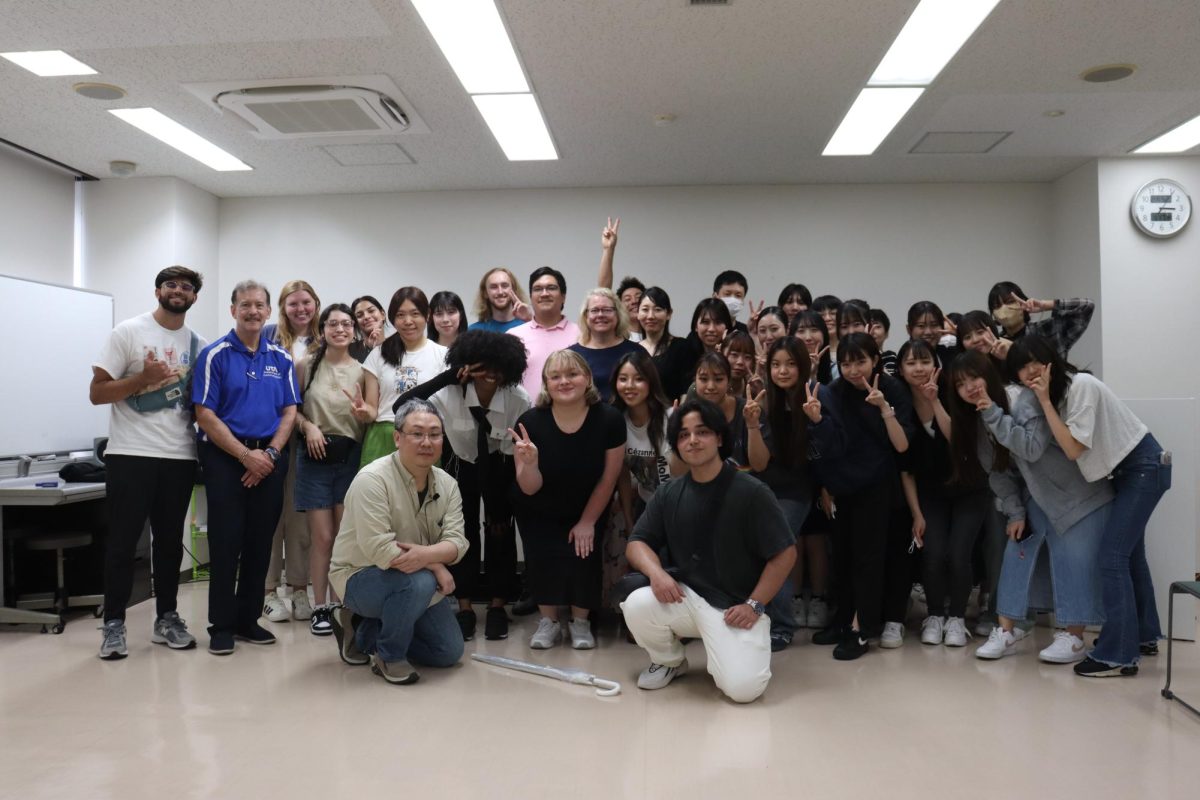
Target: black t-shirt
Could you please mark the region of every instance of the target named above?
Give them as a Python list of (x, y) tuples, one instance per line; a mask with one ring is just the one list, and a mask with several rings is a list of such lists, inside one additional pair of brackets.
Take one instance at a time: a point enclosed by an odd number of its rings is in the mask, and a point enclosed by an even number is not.
[(719, 477), (707, 483), (698, 483), (688, 474), (667, 483), (652, 496), (630, 537), (630, 541), (642, 541), (657, 553), (665, 546), (671, 563), (679, 569), (681, 581), (718, 609), (725, 609), (745, 601), (758, 583), (766, 563), (796, 541), (774, 496), (766, 485), (726, 463)]
[(659, 376), (668, 400), (674, 401), (684, 395), (692, 381), (696, 362), (699, 358), (687, 340), (673, 336), (662, 352), (653, 356), (653, 360), (659, 372)]
[(538, 447), (538, 465), (543, 481), (541, 489), (533, 496), (519, 495), (523, 509), (544, 519), (572, 525), (577, 522), (604, 471), (606, 454), (609, 449), (625, 446), (626, 428), (623, 415), (609, 404), (597, 403), (589, 407), (584, 423), (576, 433), (567, 434), (560, 430), (549, 407), (529, 409), (519, 418), (518, 425), (524, 424), (531, 441)]

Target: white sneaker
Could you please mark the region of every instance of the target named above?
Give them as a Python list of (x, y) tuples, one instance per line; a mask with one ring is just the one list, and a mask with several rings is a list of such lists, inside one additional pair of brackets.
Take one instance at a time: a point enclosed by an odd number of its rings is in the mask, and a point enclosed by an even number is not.
[(970, 635), (966, 628), (964, 619), (960, 617), (951, 617), (946, 620), (944, 629), (943, 644), (950, 647), (961, 647), (965, 646)]
[(269, 621), (278, 623), (289, 621), (290, 615), (287, 607), (279, 596), (277, 590), (273, 590), (266, 595), (264, 603), (263, 614)]
[(796, 621), (798, 627), (806, 627), (807, 615), (807, 604), (802, 596), (797, 596), (793, 599), (792, 606), (792, 611), (793, 617)]
[(823, 629), (829, 625), (829, 614), (828, 605), (824, 599), (819, 597), (813, 597), (808, 604), (806, 619), (807, 627), (819, 630)]
[(301, 590), (293, 589), (291, 594), (292, 608), (292, 617), (296, 620), (309, 620), (313, 615), (313, 607), (308, 596), (307, 590)]
[(1012, 632), (1005, 632), (1001, 626), (997, 625), (992, 630), (987, 641), (975, 651), (975, 656), (980, 659), (995, 660), (1016, 653), (1015, 646), (1019, 639), (1015, 634), (1016, 629)]
[(571, 619), (568, 624), (572, 648), (579, 650), (593, 649), (596, 643), (591, 630), (591, 624), (589, 620), (579, 620)]
[(639, 674), (637, 682), (638, 688), (645, 690), (654, 690), (663, 688), (676, 678), (686, 673), (688, 668), (686, 657), (680, 664), (674, 667), (653, 663)]
[(539, 621), (537, 630), (531, 638), (529, 646), (533, 649), (549, 649), (559, 644), (562, 638), (562, 628), (558, 621), (543, 617)]
[(880, 648), (893, 649), (903, 646), (904, 628), (903, 623), (895, 622), (885, 622), (883, 630), (880, 639)]
[(1039, 658), (1044, 662), (1066, 664), (1081, 661), (1087, 656), (1086, 647), (1082, 639), (1065, 630), (1055, 631), (1053, 642), (1039, 653)]
[(944, 622), (942, 617), (930, 616), (925, 618), (922, 624), (921, 643), (929, 645), (938, 645), (942, 643), (943, 639)]

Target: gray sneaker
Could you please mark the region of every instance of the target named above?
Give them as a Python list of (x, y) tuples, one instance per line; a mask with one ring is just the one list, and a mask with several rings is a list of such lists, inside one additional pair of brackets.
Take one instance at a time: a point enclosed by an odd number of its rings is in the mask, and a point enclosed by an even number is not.
[(109, 620), (104, 623), (102, 644), (99, 653), (100, 658), (106, 660), (116, 660), (125, 658), (128, 654), (126, 640), (126, 629), (123, 620)]
[(343, 606), (338, 606), (333, 610), (331, 619), (333, 634), (338, 644), (340, 657), (348, 665), (366, 665), (371, 658), (356, 645), (356, 626), (353, 619), (354, 615), (351, 610)]
[(181, 618), (177, 612), (173, 611), (165, 614), (154, 622), (151, 639), (153, 643), (165, 644), (172, 649), (190, 649), (196, 646), (196, 640), (187, 629), (185, 621)]
[(558, 620), (542, 617), (539, 621), (538, 628), (531, 638), (529, 646), (533, 649), (549, 649), (559, 644), (562, 638), (562, 629)]
[(385, 662), (377, 655), (373, 655), (371, 668), (372, 672), (384, 678), (387, 682), (397, 685), (405, 685), (415, 683), (420, 677), (418, 672), (406, 661)]
[(573, 648), (579, 650), (593, 649), (597, 645), (591, 630), (591, 624), (590, 620), (577, 620), (573, 619), (569, 621), (568, 626), (571, 638), (571, 643)]

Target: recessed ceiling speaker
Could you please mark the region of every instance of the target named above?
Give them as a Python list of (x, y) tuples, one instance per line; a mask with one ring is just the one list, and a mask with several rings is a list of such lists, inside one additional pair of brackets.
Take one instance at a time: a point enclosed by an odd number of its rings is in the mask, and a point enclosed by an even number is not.
[(1110, 64), (1090, 68), (1081, 73), (1080, 77), (1085, 81), (1093, 83), (1107, 83), (1121, 80), (1132, 75), (1136, 68), (1134, 64)]
[(126, 90), (116, 85), (94, 82), (81, 82), (73, 85), (74, 91), (80, 95), (90, 99), (111, 101), (124, 98), (127, 94)]

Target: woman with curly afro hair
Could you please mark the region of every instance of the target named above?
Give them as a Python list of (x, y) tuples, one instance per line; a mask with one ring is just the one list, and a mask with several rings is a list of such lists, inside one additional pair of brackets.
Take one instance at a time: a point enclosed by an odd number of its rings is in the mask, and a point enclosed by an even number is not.
[[(472, 596), (481, 591), (491, 598), (485, 622), (485, 637), (491, 641), (508, 637), (508, 619), (504, 606), (516, 589), (516, 552), (514, 515), (508, 492), (514, 481), (513, 440), (505, 433), (532, 404), (520, 383), (528, 362), (523, 341), (507, 334), (483, 330), (468, 330), (458, 336), (447, 352), (448, 369), (435, 378), (404, 393), (396, 400), (397, 406), (414, 397), (432, 401), (445, 420), (446, 445), (443, 454), (443, 468), (457, 479), (462, 498), (465, 532), (470, 546), (462, 560), (451, 568), (459, 607), (457, 616), (465, 641), (473, 639), (477, 620), (471, 605)], [(484, 533), (486, 540), (486, 586), (480, 586), (480, 498), (484, 506)]]

